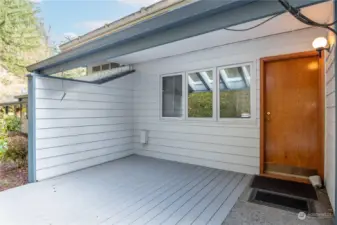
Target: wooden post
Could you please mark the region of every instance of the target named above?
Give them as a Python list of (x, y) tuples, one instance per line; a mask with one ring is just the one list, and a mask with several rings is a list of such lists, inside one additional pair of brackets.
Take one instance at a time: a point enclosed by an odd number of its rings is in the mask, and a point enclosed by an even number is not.
[(20, 107), (20, 121), (21, 121), (20, 126), (20, 130), (22, 133), (23, 119), (23, 111), (22, 113), (23, 109), (23, 106), (21, 102)]

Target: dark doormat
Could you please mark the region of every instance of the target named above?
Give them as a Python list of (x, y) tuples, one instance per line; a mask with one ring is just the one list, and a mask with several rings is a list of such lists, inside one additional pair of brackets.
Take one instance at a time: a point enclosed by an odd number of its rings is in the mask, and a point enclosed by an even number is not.
[(266, 190), (272, 192), (278, 193), (305, 198), (310, 199), (317, 200), (317, 197), (316, 192), (312, 185), (308, 184), (294, 182), (292, 181), (288, 181), (270, 178), (268, 178), (260, 176), (255, 176), (251, 184), (252, 189), (253, 188)]
[(249, 201), (255, 203), (274, 207), (286, 210), (295, 212), (299, 212), (312, 213), (313, 211), (310, 206), (310, 204), (309, 200), (307, 200), (296, 198), (290, 196), (286, 196), (259, 190), (256, 190), (252, 192), (252, 193)]

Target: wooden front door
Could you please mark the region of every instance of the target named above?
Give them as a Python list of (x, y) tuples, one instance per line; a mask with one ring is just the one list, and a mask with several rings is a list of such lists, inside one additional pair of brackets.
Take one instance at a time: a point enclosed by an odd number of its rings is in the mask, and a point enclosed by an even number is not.
[(303, 179), (309, 176), (319, 174), (323, 179), (323, 137), (324, 137), (322, 105), (322, 95), (324, 89), (321, 74), (323, 62), (316, 52), (309, 52), (261, 59), (261, 144), (262, 174), (268, 174), (275, 177), (280, 176)]

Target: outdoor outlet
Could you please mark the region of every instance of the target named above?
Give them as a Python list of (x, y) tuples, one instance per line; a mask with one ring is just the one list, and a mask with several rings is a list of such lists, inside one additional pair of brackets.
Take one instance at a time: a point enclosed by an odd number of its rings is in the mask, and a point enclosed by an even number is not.
[(310, 176), (309, 179), (311, 183), (314, 188), (318, 189), (322, 188), (322, 184), (320, 176), (316, 175), (314, 176)]
[(148, 142), (148, 131), (146, 130), (141, 130), (140, 133), (140, 143), (145, 144), (149, 143)]

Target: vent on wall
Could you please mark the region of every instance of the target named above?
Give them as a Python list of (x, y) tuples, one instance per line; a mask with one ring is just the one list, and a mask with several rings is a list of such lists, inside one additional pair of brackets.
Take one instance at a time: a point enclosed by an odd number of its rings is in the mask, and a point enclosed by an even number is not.
[(104, 63), (106, 64), (96, 65), (98, 66), (93, 66), (91, 71), (93, 72), (91, 73), (101, 72), (99, 71), (104, 71), (120, 67), (121, 65), (117, 63)]

